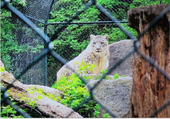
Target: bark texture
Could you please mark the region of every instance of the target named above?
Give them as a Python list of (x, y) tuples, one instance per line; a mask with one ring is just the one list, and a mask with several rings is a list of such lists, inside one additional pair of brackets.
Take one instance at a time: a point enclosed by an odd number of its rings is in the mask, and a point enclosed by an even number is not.
[[(170, 81), (167, 80), (165, 76), (158, 71), (155, 67), (146, 61), (141, 57), (138, 55), (134, 54), (133, 63), (133, 80), (131, 94), (130, 99), (131, 113), (131, 117), (148, 117), (170, 98)], [(165, 70), (168, 75), (170, 75), (170, 12), (169, 12), (160, 19), (140, 40), (140, 42), (139, 51), (147, 56), (152, 58), (155, 62), (158, 65), (164, 70)], [(149, 6), (137, 8), (132, 9), (128, 11), (128, 16), (129, 26), (135, 29), (138, 33), (139, 34), (143, 32), (143, 31), (155, 17), (159, 15), (168, 5), (152, 5), (154, 6)], [(170, 117), (170, 106), (168, 106), (155, 117)]]

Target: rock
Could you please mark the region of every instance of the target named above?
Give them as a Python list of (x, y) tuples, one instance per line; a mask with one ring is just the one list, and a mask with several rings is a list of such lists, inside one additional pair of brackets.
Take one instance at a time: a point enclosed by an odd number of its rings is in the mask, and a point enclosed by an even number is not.
[[(132, 82), (132, 78), (130, 77), (120, 77), (117, 79), (113, 79), (113, 78), (108, 80), (104, 79), (94, 90), (94, 94), (96, 99), (98, 100), (111, 111), (116, 115), (119, 117), (129, 117), (130, 111), (130, 107), (129, 102), (130, 102), (129, 100)], [(98, 80), (91, 80), (88, 84), (89, 86), (93, 86)], [(107, 113), (102, 109), (100, 110), (100, 114), (99, 116), (100, 118), (104, 118), (103, 114)], [(86, 87), (87, 89), (87, 86)]]
[[(127, 54), (133, 47), (133, 44), (132, 40), (128, 39), (130, 40), (123, 40), (113, 43), (109, 45), (110, 56), (109, 63), (109, 68), (116, 62), (121, 58)], [(117, 67), (116, 68), (116, 69), (111, 72), (111, 75), (115, 75), (113, 74), (118, 73), (121, 75), (130, 76), (132, 76), (132, 56), (129, 57), (122, 63)]]
[[(61, 118), (64, 117), (68, 116), (68, 118), (82, 118), (82, 116), (72, 110), (72, 109), (65, 106), (52, 99), (45, 94), (50, 94), (53, 98), (58, 97), (63, 97), (63, 94), (59, 91), (55, 89), (49, 87), (37, 85), (30, 85), (22, 84), (20, 81), (16, 80), (15, 82), (15, 79), (12, 73), (8, 73), (7, 71), (3, 71), (0, 75), (0, 81), (3, 87), (5, 87), (11, 83), (14, 82), (13, 85), (8, 93), (15, 101), (20, 102), (22, 107), (31, 107), (29, 104), (30, 102), (35, 101), (36, 110), (41, 114), (46, 116), (47, 117)], [(2, 67), (4, 66), (2, 62), (0, 60), (0, 67)]]
[[(81, 76), (86, 77), (88, 77), (87, 82), (93, 81), (101, 78), (103, 74), (84, 74)], [(112, 80), (113, 79), (113, 75), (107, 75), (105, 79), (108, 79), (106, 80), (111, 79)]]

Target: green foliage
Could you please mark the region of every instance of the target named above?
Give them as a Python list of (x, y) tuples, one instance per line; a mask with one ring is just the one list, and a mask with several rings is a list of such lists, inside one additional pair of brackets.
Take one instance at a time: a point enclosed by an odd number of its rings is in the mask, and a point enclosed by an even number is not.
[(119, 74), (117, 72), (113, 77), (114, 79), (118, 79), (119, 78)]
[[(64, 98), (59, 101), (60, 103), (65, 105), (71, 108), (74, 108), (81, 104), (84, 100), (90, 96), (90, 93), (84, 88), (85, 84), (78, 78), (76, 74), (72, 74), (72, 75), (67, 77), (63, 76), (59, 81), (51, 87), (59, 90), (64, 93)], [(99, 113), (99, 111), (100, 105), (95, 102), (91, 100), (84, 104), (78, 111), (78, 113), (84, 117), (97, 117)], [(83, 62), (79, 64), (79, 68), (80, 68), (79, 72), (86, 72), (88, 70), (93, 68), (95, 66), (93, 65), (89, 65)], [(85, 78), (87, 80), (88, 77), (82, 77)]]
[[(3, 118), (25, 118), (22, 116), (13, 109), (10, 105), (6, 105), (2, 103), (1, 106), (1, 116), (0, 117)], [(9, 99), (12, 103), (14, 106), (16, 103), (17, 102), (13, 102), (13, 100), (10, 96)], [(8, 93), (10, 90), (7, 90)], [(1, 96), (2, 98), (2, 94), (1, 92)], [(23, 109), (22, 111), (24, 111)]]
[(170, 1), (168, 0), (153, 0), (149, 1), (147, 0), (143, 1), (139, 0), (134, 0), (132, 4), (130, 4), (130, 9), (137, 7), (140, 7), (150, 5), (157, 5), (161, 3), (166, 4), (170, 4)]
[(22, 116), (18, 115), (16, 111), (9, 105), (5, 106), (2, 105), (1, 109), (2, 107), (1, 112), (1, 117), (4, 118), (10, 118), (8, 117), (13, 118), (25, 118)]
[(26, 0), (12, 0), (12, 3), (11, 4), (15, 6), (21, 5), (21, 6), (25, 7), (26, 5)]
[[(113, 78), (116, 79), (118, 79), (120, 74), (116, 73), (117, 74), (114, 74)], [(125, 75), (122, 75), (122, 77), (125, 77)]]
[(105, 113), (104, 116), (105, 118), (109, 118), (109, 114), (107, 113)]
[(103, 73), (101, 74), (106, 74), (108, 70), (109, 69), (107, 69), (100, 71)]
[(79, 65), (79, 69), (78, 72), (80, 74), (84, 74), (82, 73), (86, 74), (91, 71), (93, 71), (93, 68), (96, 66), (94, 64), (90, 64), (89, 66), (89, 64), (84, 62), (83, 60), (80, 64), (78, 62), (74, 62)]
[(0, 67), (0, 73), (2, 73), (6, 70), (5, 69), (4, 67)]
[[(100, 80), (104, 74), (105, 75), (107, 73), (108, 69), (103, 70), (101, 71), (102, 75), (95, 77), (95, 79)], [(103, 79), (109, 79), (109, 77), (107, 76)]]
[[(11, 12), (4, 9), (2, 9), (1, 12), (1, 19), (0, 17), (1, 21), (1, 40), (0, 38), (1, 46), (1, 59), (3, 62), (5, 66), (7, 71), (12, 70), (11, 63), (11, 56), (9, 55), (13, 54), (17, 54), (21, 52), (24, 52), (26, 49), (26, 45), (23, 45), (19, 46), (15, 40), (16, 36), (13, 32), (14, 29), (17, 29), (16, 25), (12, 23), (12, 19), (11, 19), (12, 17)], [(12, 3), (15, 5), (23, 5), (24, 7), (24, 1), (26, 0), (14, 0)], [(16, 3), (17, 2), (19, 3)]]
[[(60, 103), (65, 105), (71, 108), (75, 108), (76, 107), (84, 100), (89, 96), (90, 96), (89, 92), (84, 88), (85, 84), (83, 84), (81, 80), (74, 74), (68, 77), (62, 77), (62, 79), (60, 80), (51, 87), (59, 90), (63, 92), (64, 96), (64, 98), (59, 101)], [(89, 102), (83, 105), (78, 111), (80, 114), (80, 115), (84, 116), (88, 116), (89, 115), (85, 115), (85, 114), (93, 112), (93, 107), (95, 103), (93, 101), (89, 101)]]
[(33, 107), (31, 108), (34, 109), (35, 109), (36, 105), (35, 106), (36, 101), (34, 100), (32, 101), (31, 101), (27, 104)]
[(95, 113), (94, 111), (94, 116), (95, 118), (99, 117), (99, 115), (100, 111), (99, 113), (100, 105), (99, 104), (96, 104), (95, 108), (94, 106)]
[[(74, 74), (73, 75), (68, 77), (69, 78), (65, 77), (62, 77), (62, 80), (52, 86), (52, 87), (57, 89), (61, 91), (62, 91), (65, 96), (63, 100), (62, 98), (61, 102), (64, 104), (68, 104), (66, 105), (72, 108), (76, 107), (79, 103), (77, 102), (82, 100), (83, 99), (79, 99), (77, 98), (82, 98), (80, 97), (84, 98), (88, 96), (89, 96), (88, 92), (82, 88), (85, 86), (79, 78)], [(76, 98), (78, 99), (77, 101), (73, 101), (73, 99), (77, 99)]]

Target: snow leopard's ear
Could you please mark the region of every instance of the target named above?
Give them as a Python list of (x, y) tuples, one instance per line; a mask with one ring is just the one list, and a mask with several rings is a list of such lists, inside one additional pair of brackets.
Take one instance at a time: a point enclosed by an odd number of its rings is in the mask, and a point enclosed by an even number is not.
[(91, 34), (90, 36), (90, 40), (93, 40), (95, 37), (96, 36)]
[(108, 40), (108, 35), (107, 34), (103, 36), (104, 38), (104, 39)]

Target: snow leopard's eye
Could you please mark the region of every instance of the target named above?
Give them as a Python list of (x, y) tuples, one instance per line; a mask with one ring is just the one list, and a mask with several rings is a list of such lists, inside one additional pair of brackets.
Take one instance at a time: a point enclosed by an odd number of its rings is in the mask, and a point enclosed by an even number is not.
[(101, 44), (104, 44), (104, 42), (101, 42)]
[(93, 44), (96, 44), (96, 42), (93, 42)]

